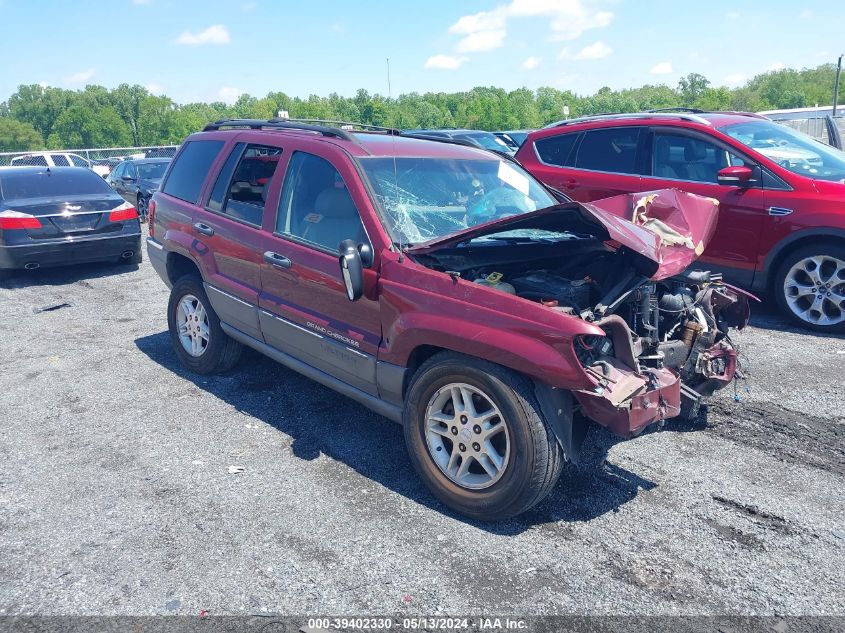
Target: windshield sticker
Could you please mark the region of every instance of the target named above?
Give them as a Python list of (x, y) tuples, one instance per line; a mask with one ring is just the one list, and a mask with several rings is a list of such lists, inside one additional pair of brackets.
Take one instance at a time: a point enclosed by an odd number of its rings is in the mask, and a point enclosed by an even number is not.
[(525, 175), (521, 174), (511, 166), (504, 162), (500, 162), (498, 170), (498, 178), (526, 196), (529, 196), (529, 180)]
[(321, 221), (323, 217), (321, 214), (314, 213), (310, 213), (303, 218), (305, 222), (313, 223), (317, 223)]

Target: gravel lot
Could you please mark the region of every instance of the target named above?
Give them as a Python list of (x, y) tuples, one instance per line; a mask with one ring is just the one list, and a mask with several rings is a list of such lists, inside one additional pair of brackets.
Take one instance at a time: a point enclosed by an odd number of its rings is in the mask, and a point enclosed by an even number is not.
[(765, 306), (738, 340), (753, 367), (749, 393), (721, 393), (712, 404), (707, 429), (669, 427), (620, 444), (598, 428), (590, 433), (585, 463), (567, 468), (553, 494), (540, 507), (519, 519), (490, 525), (471, 523), (449, 513), (430, 496), (409, 466), (400, 427), (252, 352), (231, 375), (209, 378), (189, 375), (178, 365), (166, 331), (167, 290), (146, 261), (139, 267), (91, 266), (31, 273), (0, 284), (0, 614), (305, 614), (417, 613), (434, 614), (843, 614), (845, 554), (845, 340), (792, 331)]

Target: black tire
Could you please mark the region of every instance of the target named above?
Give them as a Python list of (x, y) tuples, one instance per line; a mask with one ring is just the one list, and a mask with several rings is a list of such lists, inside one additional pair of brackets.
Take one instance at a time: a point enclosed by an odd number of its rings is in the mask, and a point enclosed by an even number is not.
[[(523, 376), (501, 366), (453, 352), (442, 352), (427, 360), (415, 374), (409, 387), (403, 413), (404, 434), (411, 461), (420, 476), (435, 496), (450, 508), (469, 517), (482, 520), (500, 520), (525, 512), (545, 498), (559, 478), (564, 462), (564, 454), (543, 417), (535, 397), (532, 382)], [(433, 460), (426, 439), (426, 408), (438, 390), (451, 383), (465, 383), (483, 392), (499, 410), (506, 423), (510, 437), (510, 454), (503, 472), (498, 480), (484, 489), (470, 489), (453, 482)]]
[[(213, 374), (228, 371), (236, 365), (242, 353), (242, 345), (228, 336), (221, 328), (219, 319), (211, 306), (200, 279), (194, 276), (185, 276), (176, 281), (171, 290), (168, 306), (168, 325), (174, 349), (181, 363), (188, 369), (199, 374)], [(199, 356), (193, 356), (184, 348), (179, 335), (177, 324), (177, 312), (180, 301), (187, 295), (192, 295), (201, 303), (206, 312), (208, 319), (209, 338), (206, 347)]]
[(136, 210), (138, 214), (140, 223), (144, 223), (147, 221), (148, 212), (149, 198), (145, 196), (138, 195), (136, 203)]
[[(845, 331), (845, 320), (831, 325), (813, 323), (800, 317), (789, 305), (785, 284), (791, 268), (806, 258), (820, 256), (839, 259), (838, 260), (845, 263), (845, 246), (839, 243), (823, 242), (815, 245), (802, 247), (791, 253), (783, 260), (778, 268), (773, 281), (773, 292), (780, 311), (795, 324), (804, 328), (823, 333), (829, 333)], [(845, 288), (845, 278), (838, 283), (832, 282), (832, 288), (838, 288), (841, 294)], [(841, 310), (845, 315), (845, 305), (841, 305)], [(825, 287), (823, 291), (825, 294), (831, 290)]]

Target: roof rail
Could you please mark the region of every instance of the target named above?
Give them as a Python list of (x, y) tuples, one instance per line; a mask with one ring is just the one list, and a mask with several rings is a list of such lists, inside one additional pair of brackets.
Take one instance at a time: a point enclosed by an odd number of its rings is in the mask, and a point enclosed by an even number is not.
[(635, 119), (675, 119), (693, 122), (703, 125), (711, 126), (713, 124), (705, 118), (693, 113), (679, 113), (659, 112), (655, 113), (647, 112), (640, 112), (636, 113), (613, 114), (603, 115), (588, 115), (576, 118), (555, 122), (547, 125), (542, 129), (567, 126), (584, 122), (606, 120)]
[(352, 128), (359, 128), (363, 131), (383, 132), (387, 134), (397, 136), (401, 134), (401, 130), (395, 128), (365, 124), (356, 122), (335, 120), (331, 120), (304, 118), (292, 118), (290, 119), (281, 119), (279, 120), (299, 123), (316, 124), (333, 127), (339, 127), (346, 131), (353, 131)]
[(206, 125), (202, 131), (213, 131), (226, 128), (269, 129), (304, 131), (317, 133), (327, 137), (333, 137), (355, 143), (359, 143), (353, 136), (344, 130), (338, 128), (294, 122), (284, 119), (271, 119), (267, 120), (253, 119), (223, 119)]
[(400, 132), (399, 136), (406, 138), (412, 138), (459, 145), (473, 148), (474, 149), (489, 152), (495, 154), (500, 157), (518, 164), (518, 162), (510, 153), (482, 147), (468, 140), (460, 138), (431, 135), (424, 132), (420, 133), (405, 130)]
[(701, 114), (706, 111), (699, 109), (695, 108), (683, 107), (668, 107), (664, 108), (653, 109), (647, 110), (648, 113), (681, 112), (696, 114)]

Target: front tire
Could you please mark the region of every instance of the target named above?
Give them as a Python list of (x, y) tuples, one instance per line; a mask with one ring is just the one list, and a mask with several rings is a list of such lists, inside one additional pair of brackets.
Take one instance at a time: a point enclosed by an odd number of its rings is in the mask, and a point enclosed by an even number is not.
[(200, 279), (193, 276), (187, 276), (179, 279), (172, 287), (168, 307), (168, 325), (174, 350), (184, 366), (195, 373), (204, 374), (222, 373), (234, 367), (241, 355), (242, 345), (228, 336), (221, 328), (219, 319), (211, 306)]
[(138, 195), (136, 205), (136, 210), (138, 214), (140, 223), (145, 223), (147, 220), (148, 212), (149, 198), (142, 195)]
[(438, 499), (457, 512), (476, 519), (497, 520), (512, 517), (528, 510), (547, 496), (559, 477), (564, 463), (564, 454), (543, 417), (533, 392), (532, 383), (523, 376), (495, 364), (451, 352), (443, 352), (426, 361), (415, 374), (408, 391), (403, 414), (405, 438), (411, 460), (417, 472)]
[(816, 245), (803, 247), (790, 254), (780, 265), (774, 280), (774, 291), (778, 305), (782, 312), (796, 324), (806, 328), (825, 333), (845, 331), (845, 247), (839, 244), (823, 243)]

